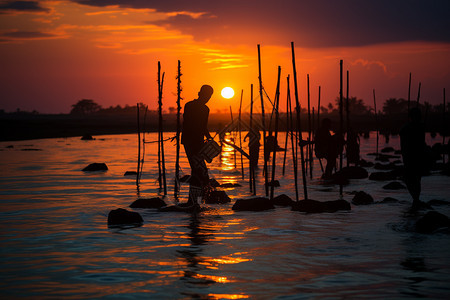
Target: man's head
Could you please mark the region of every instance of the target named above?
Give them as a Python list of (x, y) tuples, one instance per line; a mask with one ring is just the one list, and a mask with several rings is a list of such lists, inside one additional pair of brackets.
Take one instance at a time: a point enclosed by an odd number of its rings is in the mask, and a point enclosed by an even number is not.
[(213, 89), (211, 86), (207, 85), (203, 85), (198, 93), (199, 98), (197, 99), (205, 103), (207, 103), (211, 97), (213, 93)]

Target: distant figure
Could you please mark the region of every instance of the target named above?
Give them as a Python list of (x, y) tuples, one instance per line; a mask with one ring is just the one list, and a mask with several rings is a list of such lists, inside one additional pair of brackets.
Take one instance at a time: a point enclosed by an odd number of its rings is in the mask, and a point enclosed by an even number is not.
[(413, 199), (411, 210), (417, 210), (425, 205), (419, 200), (421, 191), (421, 177), (427, 170), (428, 159), (426, 154), (425, 131), (424, 127), (421, 121), (421, 112), (419, 108), (412, 108), (409, 113), (409, 121), (400, 131), (401, 150), (405, 171), (404, 178), (407, 188)]
[(265, 161), (268, 161), (270, 157), (270, 153), (276, 151), (280, 151), (281, 149), (275, 137), (272, 132), (269, 132), (268, 136), (266, 136), (265, 141), (264, 155)]
[(183, 116), (183, 126), (181, 142), (184, 146), (185, 150), (191, 169), (189, 196), (187, 204), (190, 205), (198, 204), (198, 198), (203, 197), (204, 191), (209, 185), (209, 179), (208, 170), (204, 159), (200, 152), (204, 144), (204, 137), (211, 140), (212, 138), (207, 128), (209, 113), (209, 108), (205, 105), (210, 99), (213, 93), (213, 88), (208, 85), (203, 85), (198, 93), (198, 98), (185, 104)]
[(318, 129), (315, 134), (314, 140), (315, 144), (315, 151), (316, 157), (320, 159), (325, 158), (327, 162), (324, 174), (322, 175), (322, 179), (328, 179), (331, 177), (333, 169), (336, 167), (336, 160), (340, 152), (342, 152), (343, 143), (342, 138), (340, 134), (331, 135), (330, 131), (331, 129), (331, 120), (328, 118), (324, 118), (321, 123), (321, 125)]
[(244, 143), (248, 137), (249, 139), (248, 144), (250, 160), (250, 165), (253, 170), (257, 169), (258, 167), (258, 163), (260, 147), (260, 138), (261, 136), (259, 131), (252, 129), (251, 129), (244, 138)]

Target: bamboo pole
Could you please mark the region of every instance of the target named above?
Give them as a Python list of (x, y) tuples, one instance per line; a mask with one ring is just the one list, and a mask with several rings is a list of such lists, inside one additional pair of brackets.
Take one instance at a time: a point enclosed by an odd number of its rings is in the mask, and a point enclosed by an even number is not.
[[(250, 152), (250, 148), (251, 140), (253, 132), (253, 84), (251, 84), (250, 93), (250, 116), (249, 125), (250, 129), (249, 140), (249, 153), (251, 156)], [(249, 181), (250, 191), (254, 196), (256, 193), (255, 172), (252, 163), (252, 156), (250, 160), (249, 158), (249, 168), (250, 172)]]
[(411, 71), (409, 74), (409, 80), (408, 95), (408, 117), (409, 115), (410, 105), (410, 101), (411, 85)]
[(140, 128), (140, 124), (139, 107), (139, 103), (137, 103), (137, 126), (138, 144), (138, 154), (137, 169), (136, 182), (136, 186), (139, 187), (139, 181), (140, 175), (139, 177), (140, 171), (140, 167), (141, 151), (141, 147)]
[(297, 157), (296, 148), (297, 143), (295, 142), (294, 141), (294, 130), (292, 112), (291, 98), (290, 91), (290, 78), (288, 75), (287, 80), (288, 109), (289, 123), (289, 130), (291, 138), (292, 155), (293, 163), (294, 181), (295, 189), (296, 201), (298, 202), (299, 198), (298, 185), (298, 178)]
[(376, 102), (375, 89), (373, 89), (374, 108), (375, 113), (376, 131), (376, 157), (378, 157), (379, 141), (379, 133), (378, 120), (377, 113)]
[(304, 199), (308, 199), (306, 179), (305, 166), (305, 161), (303, 149), (304, 145), (302, 135), (301, 125), (301, 121), (300, 116), (301, 108), (298, 95), (298, 90), (297, 77), (295, 61), (295, 54), (294, 43), (292, 42), (291, 41), (292, 59), (293, 68), (294, 84), (295, 89), (294, 91), (296, 103), (297, 125), (298, 133), (298, 137), (300, 145), (300, 154), (301, 160), (302, 174), (304, 193)]
[[(445, 137), (446, 133), (445, 118), (446, 106), (445, 108), (446, 102), (445, 87), (443, 90), (443, 119), (442, 136), (442, 143), (443, 149), (445, 149)], [(445, 166), (445, 152), (444, 150), (443, 156), (443, 163)]]
[(417, 99), (417, 108), (419, 106), (420, 98), (421, 86), (421, 82), (419, 82), (418, 92)]
[[(319, 86), (318, 91), (318, 113), (317, 121), (318, 127), (319, 129), (321, 125), (320, 122), (320, 116), (321, 104), (320, 106), (321, 98), (321, 86)], [(323, 164), (322, 163), (321, 158), (318, 158), (322, 173), (324, 172)], [(314, 145), (315, 147), (315, 144)]]
[[(286, 102), (286, 131), (284, 149), (283, 163), (282, 170), (282, 174), (284, 177), (285, 173), (285, 167), (287, 152), (288, 145), (289, 129), (289, 106), (288, 99), (289, 95), (287, 95)], [(288, 74), (287, 81), (288, 83), (289, 81), (289, 76)], [(289, 89), (288, 87), (288, 91), (289, 93)]]
[[(158, 90), (159, 88), (158, 95), (159, 117), (159, 148), (161, 168), (162, 184), (164, 192), (164, 195), (167, 195), (167, 188), (166, 181), (165, 166), (164, 147), (163, 128), (162, 105), (162, 98), (164, 78), (165, 73), (163, 73), (161, 77), (161, 72), (160, 74), (161, 65), (159, 61), (158, 63)], [(160, 181), (160, 185), (161, 187), (161, 183)]]
[[(277, 86), (276, 90), (275, 103), (274, 102), (275, 108), (275, 128), (274, 137), (275, 141), (277, 141), (278, 133), (279, 109), (280, 87), (280, 82), (281, 68), (279, 65), (278, 69)], [(274, 187), (276, 160), (276, 154), (277, 152), (275, 148), (274, 150), (272, 160), (271, 187), (270, 195), (270, 199), (273, 200), (274, 194)]]
[(139, 177), (139, 181), (140, 181), (143, 170), (145, 156), (146, 144), (145, 136), (146, 128), (146, 119), (148, 110), (148, 106), (145, 106), (144, 118), (142, 131), (143, 135), (142, 142), (142, 156), (140, 168)]
[[(243, 92), (243, 88), (241, 91), (241, 96), (239, 110), (239, 115), (238, 119), (239, 123), (238, 122), (239, 138), (239, 146), (242, 150), (242, 138), (241, 129), (242, 131), (241, 124), (241, 114), (242, 108)], [(244, 181), (244, 173), (243, 156), (241, 152), (240, 154), (241, 168), (242, 178)]]
[(259, 80), (259, 88), (261, 104), (261, 114), (263, 134), (263, 145), (264, 151), (263, 155), (264, 159), (264, 165), (263, 169), (265, 184), (265, 191), (267, 197), (269, 192), (268, 187), (268, 185), (267, 162), (265, 158), (266, 144), (266, 132), (265, 123), (264, 102), (263, 90), (262, 81), (261, 61), (260, 46), (258, 43), (257, 47), (258, 51), (258, 58)]
[[(347, 142), (348, 140), (350, 129), (350, 120), (349, 113), (350, 115), (349, 108), (349, 72), (347, 69), (346, 76), (347, 74), (346, 81), (346, 129), (347, 135), (346, 133), (347, 138)], [(347, 159), (346, 164), (348, 168), (349, 166), (348, 151), (348, 147), (347, 150), (346, 151), (347, 157)], [(346, 145), (348, 146), (348, 144)]]
[(175, 174), (175, 183), (174, 196), (177, 197), (180, 188), (179, 185), (179, 175), (180, 167), (179, 163), (180, 153), (180, 141), (181, 123), (180, 119), (181, 111), (181, 74), (181, 63), (178, 59), (177, 78), (177, 120), (176, 127), (176, 151)]
[[(340, 134), (339, 139), (341, 139), (341, 137), (343, 134), (343, 60), (340, 60), (340, 82), (339, 101), (339, 106), (340, 126)], [(343, 158), (343, 154), (341, 150), (339, 157), (339, 169), (342, 170)]]
[(312, 179), (312, 167), (313, 163), (312, 148), (312, 144), (310, 143), (312, 139), (311, 133), (312, 131), (311, 115), (310, 100), (310, 78), (308, 73), (307, 76), (307, 95), (308, 115), (308, 141), (309, 143), (307, 147), (308, 153), (309, 168), (310, 174), (310, 179)]

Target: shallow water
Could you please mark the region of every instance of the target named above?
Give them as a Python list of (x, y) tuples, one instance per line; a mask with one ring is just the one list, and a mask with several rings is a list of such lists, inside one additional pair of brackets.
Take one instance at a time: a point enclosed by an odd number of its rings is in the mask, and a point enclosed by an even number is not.
[[(157, 144), (147, 144), (144, 168), (139, 192), (132, 177), (124, 177), (125, 170), (136, 170), (137, 144), (135, 135), (98, 136), (95, 141), (82, 141), (78, 138), (50, 139), (0, 143), (0, 162), (2, 169), (0, 176), (0, 229), (1, 248), (0, 294), (1, 298), (85, 298), (224, 299), (254, 298), (258, 299), (361, 298), (406, 298), (417, 297), (446, 298), (450, 293), (450, 246), (448, 233), (440, 232), (429, 235), (414, 233), (410, 228), (414, 220), (404, 216), (411, 202), (407, 190), (387, 191), (382, 188), (387, 182), (355, 180), (343, 188), (343, 198), (351, 202), (351, 191), (366, 190), (377, 202), (388, 196), (398, 199), (399, 203), (353, 206), (350, 212), (304, 214), (283, 208), (262, 212), (234, 212), (231, 208), (237, 198), (249, 197), (247, 163), (245, 161), (245, 181), (241, 178), (239, 154), (235, 163), (233, 150), (227, 148), (220, 159), (216, 158), (210, 165), (210, 174), (220, 182), (241, 183), (242, 187), (225, 189), (233, 202), (223, 205), (205, 205), (210, 209), (195, 216), (183, 213), (160, 213), (155, 210), (136, 209), (146, 221), (142, 227), (126, 228), (107, 228), (107, 215), (110, 210), (121, 207), (126, 209), (138, 197), (154, 197), (162, 194), (157, 181)], [(422, 200), (440, 199), (450, 200), (448, 178), (434, 173), (422, 179)], [(339, 187), (320, 185), (320, 164), (315, 160), (312, 180), (308, 178), (309, 198), (323, 201), (339, 199)], [(281, 174), (283, 152), (277, 152), (277, 178), (281, 184), (274, 194), (286, 194), (295, 199), (291, 156), (288, 152), (285, 176)], [(166, 142), (165, 153), (167, 163), (168, 203), (173, 202), (173, 187), (175, 148), (172, 142)], [(373, 132), (370, 139), (360, 139), (363, 158), (374, 159), (364, 154), (376, 151)], [(110, 169), (105, 172), (81, 172), (84, 167), (93, 162), (105, 162)], [(258, 177), (258, 195), (264, 194), (261, 167)], [(184, 174), (190, 171), (182, 149), (181, 166)], [(188, 185), (182, 185), (181, 202), (187, 198)], [(449, 216), (450, 209), (447, 205), (434, 208)], [(391, 137), (389, 145), (398, 149), (398, 137)], [(156, 134), (147, 134), (147, 141), (156, 140)], [(279, 137), (280, 146), (284, 145), (284, 134)], [(442, 141), (428, 137), (428, 143)], [(384, 139), (380, 139), (380, 149), (385, 146)], [(304, 196), (300, 184), (300, 197)]]

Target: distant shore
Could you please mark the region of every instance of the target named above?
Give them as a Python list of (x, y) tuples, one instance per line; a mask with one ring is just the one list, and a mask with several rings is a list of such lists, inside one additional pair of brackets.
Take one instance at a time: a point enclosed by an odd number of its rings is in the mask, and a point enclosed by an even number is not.
[[(36, 114), (12, 114), (0, 114), (0, 141), (11, 141), (50, 138), (57, 138), (81, 136), (89, 134), (93, 136), (100, 135), (137, 133), (137, 118), (133, 115), (98, 115), (76, 116), (68, 114), (56, 114), (52, 115)], [(380, 115), (377, 124), (373, 115), (356, 115), (351, 117), (351, 127), (359, 133), (378, 130), (382, 133), (397, 134), (406, 121), (406, 115), (400, 115), (390, 116)], [(210, 115), (208, 129), (213, 132), (219, 131), (231, 123), (231, 115), (223, 113)], [(442, 129), (442, 117), (428, 116), (426, 124), (427, 131), (441, 133)], [(143, 129), (147, 132), (154, 132), (158, 130), (158, 117), (151, 115), (146, 118), (145, 125), (142, 118), (140, 126), (142, 131)], [(176, 114), (164, 114), (164, 131), (171, 132), (176, 131)], [(339, 117), (335, 114), (321, 114), (321, 118), (328, 117), (332, 120), (336, 130), (339, 125)], [(280, 114), (280, 131), (286, 130), (286, 114)], [(302, 131), (308, 131), (308, 119), (306, 114), (302, 114)], [(254, 115), (253, 124), (260, 122), (261, 115)], [(266, 115), (266, 127), (269, 123), (270, 115)], [(446, 128), (450, 128), (450, 120), (446, 120)], [(243, 121), (248, 123), (248, 115), (243, 117)], [(317, 118), (314, 123), (317, 129)], [(233, 118), (237, 120), (237, 114)], [(344, 119), (344, 129), (346, 123)]]

